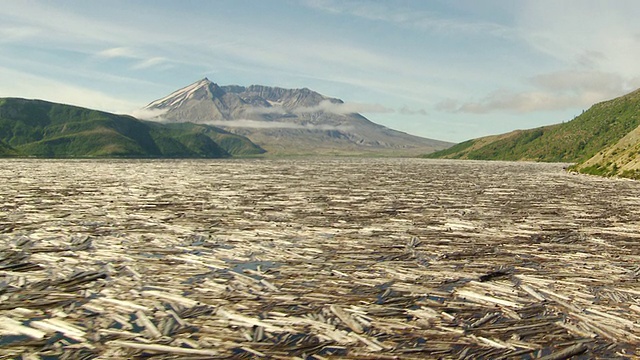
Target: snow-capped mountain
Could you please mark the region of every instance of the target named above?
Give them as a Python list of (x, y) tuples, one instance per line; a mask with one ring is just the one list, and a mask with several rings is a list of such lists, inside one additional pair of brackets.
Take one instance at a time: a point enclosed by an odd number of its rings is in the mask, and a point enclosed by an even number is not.
[(155, 115), (151, 120), (170, 122), (187, 122), (213, 124), (234, 133), (245, 136), (271, 153), (287, 154), (348, 153), (383, 153), (393, 150), (403, 153), (424, 153), (446, 148), (450, 143), (418, 137), (384, 127), (370, 121), (361, 115), (350, 111), (341, 99), (330, 98), (308, 89), (288, 89), (256, 85), (246, 87), (236, 85), (220, 86), (205, 78), (148, 104), (143, 110)]
[(176, 107), (182, 105), (186, 101), (190, 99), (194, 93), (200, 90), (202, 92), (211, 85), (216, 86), (206, 78), (194, 83), (184, 88), (180, 89), (161, 99), (155, 101), (146, 106), (146, 108), (155, 108)]

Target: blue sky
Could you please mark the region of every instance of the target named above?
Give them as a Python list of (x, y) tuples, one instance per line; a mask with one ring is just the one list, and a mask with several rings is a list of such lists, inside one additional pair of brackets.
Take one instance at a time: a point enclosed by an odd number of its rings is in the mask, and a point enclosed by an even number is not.
[(158, 98), (204, 77), (222, 85), (247, 85), (256, 84), (294, 88), (306, 87), (352, 104), (372, 121), (412, 134), (456, 142), (471, 138), (570, 120), (593, 104), (640, 88), (640, 1), (544, 0), (375, 0), (202, 0), (162, 1), (108, 0), (22, 1), (5, 0), (0, 7), (0, 96), (37, 98), (120, 113), (131, 113)]

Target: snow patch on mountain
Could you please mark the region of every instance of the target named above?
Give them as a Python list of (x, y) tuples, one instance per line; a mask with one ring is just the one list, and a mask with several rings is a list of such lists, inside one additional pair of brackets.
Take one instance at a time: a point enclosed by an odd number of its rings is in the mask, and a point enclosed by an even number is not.
[(179, 106), (187, 100), (198, 90), (202, 88), (207, 87), (212, 84), (207, 78), (203, 78), (205, 79), (180, 89), (172, 93), (165, 97), (148, 104), (145, 108), (149, 109), (153, 108), (162, 107), (175, 107)]

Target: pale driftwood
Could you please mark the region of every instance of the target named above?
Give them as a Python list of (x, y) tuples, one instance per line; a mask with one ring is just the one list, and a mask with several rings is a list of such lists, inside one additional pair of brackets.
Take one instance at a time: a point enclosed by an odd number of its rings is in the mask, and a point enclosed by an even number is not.
[(570, 358), (570, 357), (584, 353), (589, 348), (584, 344), (578, 344), (569, 347), (560, 351), (559, 352), (542, 357), (540, 360), (562, 360)]
[(564, 348), (583, 345), (589, 358), (636, 357), (640, 319), (639, 255), (640, 217), (640, 183), (566, 175), (558, 164), (540, 164), (427, 161), (416, 159), (289, 159), (285, 160), (166, 161), (58, 161), (18, 160), (0, 161), (0, 248), (0, 358), (132, 358), (150, 356), (160, 359), (217, 357), (418, 359), (425, 358), (531, 358), (549, 354), (567, 356)]
[(30, 325), (35, 328), (51, 333), (55, 332), (59, 332), (72, 339), (83, 342), (85, 341), (84, 337), (85, 333), (84, 332), (73, 329), (50, 322), (51, 319), (47, 319), (40, 321), (33, 321)]
[(353, 331), (359, 334), (363, 333), (363, 329), (361, 325), (352, 318), (349, 314), (345, 313), (343, 309), (336, 305), (331, 305), (330, 308), (331, 312), (336, 315), (339, 319)]
[(143, 327), (148, 331), (152, 338), (159, 338), (163, 335), (162, 334), (158, 329), (145, 314), (141, 311), (137, 311), (136, 313), (137, 319), (139, 326)]
[(164, 353), (187, 354), (192, 355), (215, 356), (219, 354), (219, 352), (214, 350), (202, 349), (197, 349), (178, 347), (169, 346), (156, 344), (148, 344), (124, 341), (116, 340), (115, 341), (107, 342), (106, 345), (109, 346), (115, 346), (126, 347), (143, 350)]
[(24, 326), (19, 322), (10, 318), (4, 317), (0, 317), (0, 328), (5, 332), (9, 334), (21, 335), (25, 335), (37, 339), (42, 339), (46, 334), (46, 332), (35, 329), (28, 326)]
[(478, 301), (496, 304), (511, 307), (518, 308), (522, 306), (515, 302), (510, 301), (497, 298), (476, 293), (471, 291), (465, 290), (456, 290), (456, 295), (462, 298), (468, 299), (472, 301)]

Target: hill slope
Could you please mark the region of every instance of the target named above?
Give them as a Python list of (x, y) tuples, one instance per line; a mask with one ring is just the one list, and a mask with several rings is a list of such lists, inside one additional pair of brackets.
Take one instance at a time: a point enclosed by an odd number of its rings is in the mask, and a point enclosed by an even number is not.
[(640, 89), (626, 95), (596, 104), (581, 115), (566, 123), (527, 130), (520, 130), (505, 134), (469, 140), (442, 151), (426, 155), (424, 157), (466, 159), (499, 160), (526, 160), (572, 162), (576, 163), (571, 169), (587, 174), (624, 177), (640, 179)]
[(170, 123), (177, 122), (189, 122), (214, 125), (247, 137), (265, 149), (271, 154), (289, 155), (312, 154), (418, 154), (443, 149), (452, 145), (446, 142), (418, 137), (381, 126), (370, 121), (360, 114), (349, 112), (342, 100), (327, 97), (308, 89), (287, 89), (255, 85), (247, 87), (234, 85), (230, 86), (219, 86), (206, 78), (181, 89), (161, 99), (151, 102), (145, 109), (158, 115), (151, 120)]
[(506, 134), (470, 140), (454, 146), (447, 150), (427, 155), (425, 157), (434, 157), (468, 159), (501, 160), (528, 160), (552, 162), (582, 162), (592, 157), (604, 149), (615, 144), (626, 135), (640, 125), (640, 90), (612, 100), (599, 103), (593, 106), (581, 115), (570, 121), (565, 123), (528, 130), (520, 130)]
[(17, 154), (16, 150), (14, 149), (10, 146), (6, 144), (2, 141), (0, 141), (0, 157), (9, 157), (16, 156)]
[(572, 169), (583, 173), (604, 176), (616, 176), (636, 179), (640, 179), (640, 140), (640, 126), (621, 138), (617, 143), (602, 150), (589, 159), (572, 167)]
[(584, 162), (604, 149), (615, 144), (621, 139), (640, 125), (640, 90), (631, 93), (612, 100), (599, 103), (593, 106), (581, 115), (570, 121), (565, 123), (526, 130), (519, 130), (506, 134), (469, 140), (454, 146), (446, 150), (426, 155), (426, 157), (441, 158), (492, 160), (527, 160), (556, 162)]
[(72, 157), (206, 157), (211, 158), (260, 153), (264, 151), (247, 139), (213, 127), (193, 124), (167, 126), (153, 122), (141, 121), (129, 116), (117, 115), (84, 108), (42, 101), (13, 98), (0, 99), (0, 156)]

